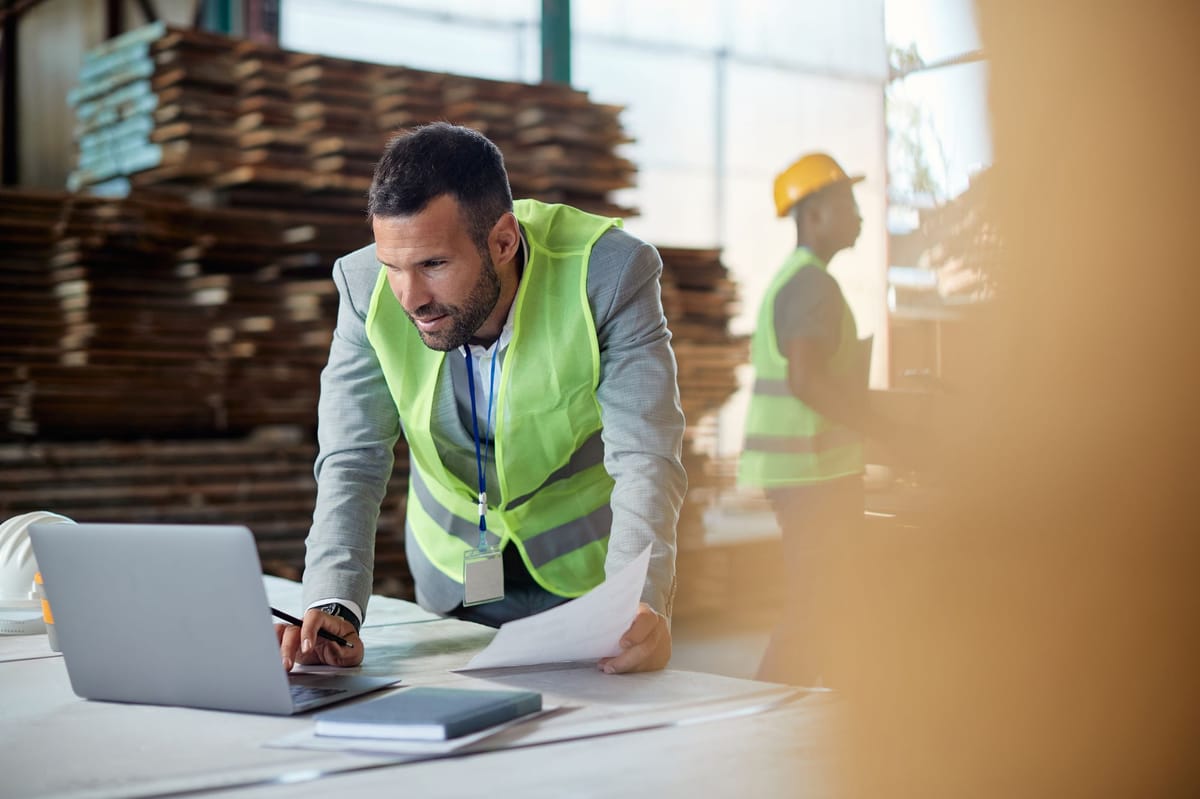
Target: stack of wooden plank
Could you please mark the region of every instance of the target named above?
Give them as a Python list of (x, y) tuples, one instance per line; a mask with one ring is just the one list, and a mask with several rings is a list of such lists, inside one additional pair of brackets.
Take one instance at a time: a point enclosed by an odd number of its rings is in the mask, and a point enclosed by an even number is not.
[(681, 515), (679, 534), (681, 546), (697, 545), (703, 538), (703, 512), (732, 481), (732, 470), (713, 459), (716, 448), (716, 414), (738, 387), (736, 368), (748, 361), (749, 342), (747, 337), (730, 335), (727, 324), (737, 309), (737, 290), (720, 258), (720, 250), (699, 250), (659, 247), (664, 265), (662, 284), (664, 310), (673, 336), (672, 342), (678, 365), (680, 399), (687, 422), (683, 461), (689, 477), (689, 489)]
[[(376, 84), (373, 108), (376, 130), (389, 136), (400, 130), (446, 119), (446, 94), (448, 83), (455, 79), (445, 74), (413, 69), (405, 67), (387, 67)], [(372, 159), (378, 158), (379, 150), (372, 154)]]
[[(82, 521), (155, 521), (247, 524), (256, 532), (265, 567), (273, 573), (297, 578), (303, 563), (303, 542), (316, 496), (312, 473), (317, 385), (337, 307), (329, 272), (333, 251), (347, 252), (369, 241), (369, 232), (360, 219), (312, 217), (299, 222), (290, 215), (20, 191), (0, 191), (0, 311), (5, 312), (5, 335), (0, 338), (0, 438), (39, 441), (0, 445), (0, 518), (35, 509), (51, 509)], [(402, 550), (407, 454), (401, 443), (388, 499), (380, 520), (376, 590), (411, 598), (411, 582)]]
[(228, 166), (210, 180), (219, 191), (222, 204), (243, 206), (277, 208), (283, 206), (276, 198), (302, 196), (305, 183), (311, 172), (307, 155), (307, 138), (297, 130), (293, 104), (288, 85), (288, 77), (292, 68), (290, 54), (275, 48), (251, 42), (240, 42), (231, 46), (236, 61), (232, 69), (237, 78), (236, 123), (236, 140)]
[(155, 70), (150, 50), (152, 42), (165, 33), (165, 25), (154, 24), (120, 36), (86, 52), (80, 70), (80, 85), (68, 93), (68, 103), (74, 107), (76, 120), (74, 135), (79, 150), (77, 168), (69, 175), (68, 186), (73, 190), (86, 186), (93, 194), (123, 196), (129, 191), (128, 173), (159, 166), (162, 148), (151, 146), (149, 137), (156, 124), (153, 116), (159, 100), (150, 83)]
[(0, 192), (0, 237), (15, 255), (0, 268), (0, 300), (12, 305), (5, 327), (13, 332), (0, 347), (0, 394), (7, 435), (63, 436), (243, 432), (258, 425), (294, 423), (310, 427), (314, 421), (319, 371), (326, 358), (336, 312), (336, 290), (327, 275), (334, 256), (369, 242), (369, 232), (361, 222), (315, 217), (302, 224), (280, 213), (226, 209), (208, 210), (166, 203)]
[(375, 161), (385, 142), (372, 111), (379, 85), (387, 71), (380, 65), (308, 54), (296, 54), (289, 82), (298, 129), (307, 137), (306, 150), (313, 175), (309, 182), (309, 188), (324, 195), (344, 195), (361, 208), (372, 178)]
[(28, 399), (21, 381), (31, 361), (56, 354), (71, 325), (85, 322), (86, 309), (76, 298), (59, 296), (54, 287), (79, 276), (75, 270), (51, 268), (50, 258), (62, 228), (63, 203), (61, 194), (25, 192), (2, 192), (0, 196), (0, 247), (4, 251), (0, 263), (0, 315), (3, 319), (4, 336), (0, 336), (0, 372), (5, 378), (0, 383), (0, 413), (15, 434), (33, 434), (36, 430), (26, 411)]
[(673, 344), (679, 366), (679, 382), (685, 413), (692, 424), (718, 410), (738, 388), (735, 372), (736, 367), (748, 361), (748, 338), (728, 333), (728, 323), (737, 309), (736, 287), (720, 259), (720, 250), (696, 250), (659, 247), (664, 264), (663, 283), (664, 307), (673, 336)]
[[(312, 469), (316, 449), (310, 439), (293, 428), (261, 428), (253, 435), (237, 438), (186, 440), (104, 441), (0, 444), (0, 519), (35, 510), (51, 510), (81, 522), (245, 524), (255, 533), (264, 569), (274, 574), (298, 580), (303, 568), (305, 538), (311, 523), (316, 487)], [(396, 464), (379, 519), (376, 550), (375, 592), (412, 598), (412, 586), (404, 554), (403, 538), (408, 466), (407, 452), (401, 443), (396, 452)]]
[[(241, 58), (236, 69), (245, 78), (241, 88), (239, 127), (240, 166), (218, 177), (222, 201), (229, 205), (361, 213), (375, 157), (383, 145), (369, 109), (382, 66), (292, 52), (244, 42), (234, 46)], [(361, 155), (370, 150), (373, 159), (364, 161)]]
[(187, 186), (207, 183), (211, 176), (227, 168), (230, 155), (237, 143), (237, 131), (233, 124), (239, 84), (234, 68), (235, 58), (224, 37), (197, 31), (171, 29), (151, 43), (150, 53), (154, 63), (151, 87), (159, 100), (154, 115), (155, 127), (150, 136), (151, 142), (161, 147), (164, 154), (162, 165), (136, 177), (135, 185), (181, 184)]
[(233, 58), (226, 38), (210, 34), (170, 29), (158, 23), (124, 34), (85, 54), (79, 85), (67, 98), (75, 108), (79, 163), (68, 179), (68, 189), (88, 188), (91, 193), (107, 196), (126, 196), (130, 187), (130, 176), (138, 175), (138, 185), (186, 185), (204, 182), (226, 166), (237, 133), (232, 127), (236, 77), (232, 71)]
[(628, 217), (633, 210), (611, 202), (610, 193), (633, 185), (636, 166), (616, 153), (617, 146), (630, 141), (619, 122), (620, 107), (594, 104), (585, 92), (555, 84), (532, 85), (510, 82), (454, 77), (445, 80), (446, 119), (481, 131), (495, 142), (504, 154), (514, 196), (571, 204), (594, 213)]
[(375, 162), (388, 137), (401, 129), (443, 118), (478, 128), (494, 140), (507, 157), (515, 196), (569, 203), (597, 213), (626, 216), (634, 212), (611, 201), (611, 192), (632, 186), (636, 168), (616, 150), (629, 140), (619, 121), (620, 107), (592, 103), (585, 92), (558, 85), (535, 85), (449, 75), (283, 50), (271, 46), (155, 24), (116, 38), (86, 54), (79, 85), (70, 95), (78, 120), (79, 162), (68, 187), (108, 196), (125, 196), (134, 187), (180, 195), (197, 204), (361, 213)]
[(605, 215), (630, 216), (634, 210), (609, 201), (611, 193), (635, 185), (636, 166), (617, 153), (618, 146), (631, 141), (625, 134), (618, 120), (620, 106), (553, 104), (547, 98), (534, 105), (528, 105), (517, 114), (516, 143), (512, 150), (522, 194), (550, 201), (561, 202)]

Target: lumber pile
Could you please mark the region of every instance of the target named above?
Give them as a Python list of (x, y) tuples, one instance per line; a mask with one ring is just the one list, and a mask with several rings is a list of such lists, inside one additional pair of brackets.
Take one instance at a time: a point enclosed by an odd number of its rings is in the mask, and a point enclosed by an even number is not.
[[(35, 510), (51, 509), (79, 522), (244, 524), (254, 532), (265, 571), (292, 579), (300, 578), (304, 561), (304, 540), (309, 529), (316, 490), (313, 469), (316, 446), (295, 428), (261, 428), (253, 435), (237, 438), (185, 440), (103, 441), (0, 444), (0, 519)], [(412, 597), (412, 587), (404, 555), (404, 512), (408, 468), (406, 451), (401, 445), (377, 526), (375, 593)]]
[[(336, 314), (336, 291), (328, 276), (334, 257), (369, 242), (369, 232), (360, 218), (310, 216), (300, 220), (277, 212), (237, 209), (203, 209), (172, 203), (0, 190), (0, 310), (6, 314), (5, 334), (0, 340), (0, 441), (0, 494), (0, 517), (47, 508), (81, 521), (246, 523), (256, 534), (264, 567), (272, 573), (297, 578), (303, 565), (303, 545), (315, 500), (313, 427), (320, 379)], [(402, 546), (408, 451), (400, 443), (391, 487), (380, 521), (376, 590), (399, 596), (413, 595)]]
[(80, 84), (67, 95), (76, 117), (75, 137), (79, 150), (78, 165), (68, 178), (68, 188), (105, 196), (125, 196), (130, 192), (130, 175), (148, 172), (152, 180), (201, 181), (219, 169), (231, 149), (234, 93), (236, 86), (228, 50), (217, 46), (211, 35), (195, 33), (183, 38), (158, 22), (115, 38), (86, 53), (80, 70)]
[[(7, 423), (0, 434), (27, 435), (37, 432), (28, 409), (28, 387), (22, 382), (28, 377), (30, 365), (40, 360), (54, 360), (62, 347), (72, 345), (72, 332), (77, 336), (86, 330), (86, 299), (70, 289), (80, 280), (80, 270), (70, 267), (55, 267), (51, 261), (57, 243), (67, 231), (68, 215), (64, 195), (54, 193), (0, 191), (0, 247), (5, 255), (0, 261), (0, 312), (4, 319), (4, 333), (0, 340), (0, 414)], [(102, 204), (103, 200), (78, 197), (78, 205), (84, 208)]]
[(733, 336), (728, 331), (728, 322), (737, 311), (737, 290), (720, 258), (720, 251), (661, 247), (659, 251), (663, 261), (662, 291), (664, 311), (673, 336), (672, 343), (677, 362), (680, 397), (686, 421), (683, 461), (690, 482), (678, 529), (680, 546), (700, 545), (703, 537), (703, 512), (732, 483), (736, 471), (712, 456), (716, 449), (716, 414), (738, 387), (736, 368), (749, 360), (749, 339), (745, 336)]
[(748, 361), (748, 337), (732, 337), (727, 330), (728, 322), (737, 311), (737, 290), (720, 258), (720, 251), (670, 248), (658, 248), (664, 264), (662, 284), (664, 310), (673, 335), (673, 343), (680, 366), (681, 395), (686, 389), (685, 412), (689, 419), (697, 419), (720, 408), (738, 386), (733, 369)]
[(206, 210), (178, 204), (0, 191), (0, 239), (20, 248), (0, 271), (0, 295), (12, 333), (0, 345), (0, 410), (4, 415), (1, 436), (174, 435), (241, 433), (260, 425), (313, 425), (320, 367), (324, 364), (336, 314), (336, 291), (327, 274), (335, 257), (370, 240), (362, 221), (311, 217), (301, 224), (280, 213), (223, 209)]
[(622, 107), (591, 103), (585, 92), (558, 85), (532, 85), (452, 76), (445, 81), (446, 119), (481, 131), (496, 143), (504, 154), (514, 196), (568, 204), (602, 215), (629, 216), (630, 210), (609, 202), (609, 193), (632, 185), (636, 166), (616, 153), (616, 147), (630, 141), (618, 120)]
[(360, 214), (378, 153), (395, 130), (442, 119), (478, 128), (495, 141), (507, 158), (515, 196), (569, 203), (597, 213), (626, 216), (633, 211), (610, 202), (609, 193), (632, 185), (636, 167), (615, 150), (629, 140), (619, 122), (620, 107), (592, 103), (585, 92), (558, 85), (533, 85), (442, 74), (286, 50), (207, 33), (155, 24), (120, 36), (85, 55), (79, 86), (69, 97), (77, 116), (78, 163), (68, 188), (105, 196), (126, 196), (135, 188), (175, 194), (197, 204)]

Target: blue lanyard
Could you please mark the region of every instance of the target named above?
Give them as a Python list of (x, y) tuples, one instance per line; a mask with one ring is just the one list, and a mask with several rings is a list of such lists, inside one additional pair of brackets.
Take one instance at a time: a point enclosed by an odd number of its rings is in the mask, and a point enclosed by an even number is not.
[[(486, 478), (484, 463), (486, 445), (481, 446), (481, 441), (477, 419), (475, 383), (473, 363), (469, 344), (463, 344), (471, 403), (471, 412), (477, 468), (479, 492), (478, 496), (479, 526), (480, 533), (478, 550), (482, 552), (487, 550), (486, 533), (486, 511), (487, 507)], [(500, 355), (498, 342), (491, 362), (489, 395), (485, 433), (490, 437), (495, 385), (496, 365)]]

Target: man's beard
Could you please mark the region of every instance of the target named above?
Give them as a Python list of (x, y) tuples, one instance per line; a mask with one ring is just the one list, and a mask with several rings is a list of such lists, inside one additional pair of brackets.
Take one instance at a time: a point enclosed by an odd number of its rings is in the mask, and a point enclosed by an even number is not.
[[(494, 309), (501, 292), (501, 284), (489, 253), (482, 252), (482, 268), (479, 278), (462, 306), (445, 305), (437, 303), (430, 303), (417, 309), (413, 315), (406, 312), (425, 345), (431, 349), (441, 351), (451, 351), (466, 344), (487, 319)], [(450, 327), (443, 331), (427, 334), (416, 327), (415, 318), (426, 319), (440, 316), (449, 316), (451, 323)]]

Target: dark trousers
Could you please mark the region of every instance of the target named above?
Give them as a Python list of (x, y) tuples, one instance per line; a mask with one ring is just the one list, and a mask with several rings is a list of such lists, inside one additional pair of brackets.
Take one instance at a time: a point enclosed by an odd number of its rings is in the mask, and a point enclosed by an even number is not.
[(801, 685), (837, 687), (830, 654), (830, 644), (836, 623), (831, 606), (838, 576), (846, 566), (841, 558), (849, 543), (857, 536), (863, 519), (863, 487), (861, 477), (853, 476), (810, 485), (770, 490), (768, 495), (781, 530), (785, 570), (783, 615), (772, 636), (757, 675), (759, 679)]

